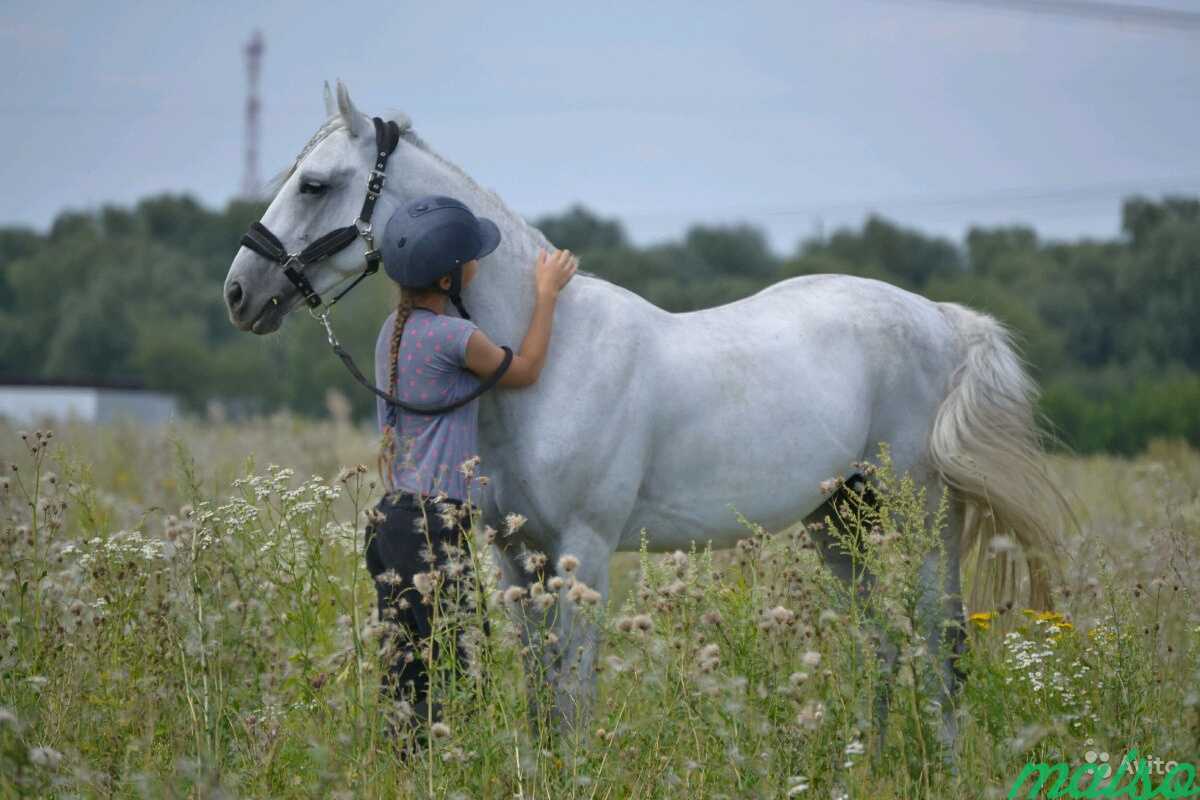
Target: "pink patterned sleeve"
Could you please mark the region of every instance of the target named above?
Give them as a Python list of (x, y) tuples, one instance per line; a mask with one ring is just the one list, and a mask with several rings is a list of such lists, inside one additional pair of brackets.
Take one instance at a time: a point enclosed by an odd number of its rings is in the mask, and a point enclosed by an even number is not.
[(456, 317), (446, 317), (447, 329), (443, 336), (446, 350), (459, 368), (466, 368), (466, 351), (468, 341), (473, 332), (480, 328), (472, 321)]

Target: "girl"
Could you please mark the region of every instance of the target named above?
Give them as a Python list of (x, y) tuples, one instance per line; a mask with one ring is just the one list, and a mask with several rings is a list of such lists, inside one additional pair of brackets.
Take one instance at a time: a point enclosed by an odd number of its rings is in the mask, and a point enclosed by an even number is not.
[[(475, 458), (478, 398), (445, 413), (428, 415), (410, 412), (379, 399), (377, 409), (383, 440), (379, 466), (385, 493), (366, 529), (366, 562), (377, 589), (380, 622), (395, 625), (380, 645), (388, 665), (380, 685), (385, 697), (411, 704), (413, 726), (440, 718), (440, 703), (429, 703), (427, 666), (421, 652), (428, 645), (437, 660), (436, 642), (428, 642), (432, 629), (432, 608), (427, 598), (436, 579), (438, 597), (470, 598), (470, 563), (458, 517), (465, 516)], [(425, 407), (443, 406), (467, 395), (499, 367), (506, 353), (470, 320), (446, 314), (446, 296), (465, 314), (458, 291), (473, 280), (481, 260), (500, 244), (500, 231), (492, 221), (474, 216), (462, 202), (445, 196), (427, 196), (416, 200), (390, 218), (381, 247), (386, 272), (399, 285), (398, 306), (382, 325), (376, 344), (376, 385), (405, 403)], [(544, 364), (557, 296), (576, 270), (577, 260), (567, 249), (548, 254), (542, 250), (535, 263), (535, 305), (528, 333), (496, 386), (517, 388), (534, 384)], [(461, 641), (456, 639), (459, 669), (468, 657)]]

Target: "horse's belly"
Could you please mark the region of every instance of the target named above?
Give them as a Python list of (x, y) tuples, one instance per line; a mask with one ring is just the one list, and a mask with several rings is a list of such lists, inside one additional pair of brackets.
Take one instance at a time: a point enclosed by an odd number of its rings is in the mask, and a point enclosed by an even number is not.
[(841, 320), (817, 323), (818, 313), (770, 313), (764, 297), (759, 309), (748, 309), (734, 322), (706, 321), (691, 331), (677, 330), (660, 373), (656, 431), (637, 503), (622, 533), (621, 548), (638, 547), (641, 527), (645, 527), (652, 549), (684, 548), (693, 539), (727, 547), (751, 532), (738, 521), (738, 514), (771, 530), (800, 520), (823, 502), (819, 484), (832, 476), (850, 474), (851, 463), (867, 455), (877, 397), (887, 386), (880, 384), (876, 357), (854, 325)]
[(869, 393), (852, 376), (842, 375), (819, 384), (780, 382), (768, 390), (759, 389), (753, 404), (706, 404), (698, 397), (690, 407), (693, 411), (657, 437), (652, 458), (629, 522), (622, 536), (622, 546), (638, 547), (641, 527), (645, 527), (652, 549), (684, 548), (693, 538), (702, 543), (711, 538), (715, 547), (728, 546), (751, 533), (738, 519), (738, 514), (773, 531), (797, 521), (821, 504), (820, 482), (839, 474), (848, 475), (850, 464), (863, 456), (871, 421)]
[(639, 549), (643, 528), (651, 551), (687, 550), (693, 541), (701, 548), (710, 541), (715, 548), (731, 547), (738, 540), (752, 535), (753, 531), (739, 521), (738, 514), (773, 533), (796, 522), (818, 507), (824, 499), (818, 487), (821, 481), (838, 473), (847, 474), (843, 468), (775, 476), (767, 479), (754, 491), (737, 494), (713, 486), (708, 493), (680, 493), (677, 498), (639, 497), (620, 539), (619, 550)]

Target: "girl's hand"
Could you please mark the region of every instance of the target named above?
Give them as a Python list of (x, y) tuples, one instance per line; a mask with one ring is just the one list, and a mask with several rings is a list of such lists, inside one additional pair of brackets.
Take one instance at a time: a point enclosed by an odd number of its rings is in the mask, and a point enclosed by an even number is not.
[(558, 250), (547, 256), (545, 249), (539, 249), (539, 253), (535, 268), (535, 281), (537, 293), (541, 296), (555, 297), (571, 278), (578, 266), (578, 259), (568, 250)]

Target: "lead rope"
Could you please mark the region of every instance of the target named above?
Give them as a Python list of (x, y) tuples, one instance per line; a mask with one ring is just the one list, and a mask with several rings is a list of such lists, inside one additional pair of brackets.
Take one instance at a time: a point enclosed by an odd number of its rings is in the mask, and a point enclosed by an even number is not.
[(357, 381), (390, 404), (401, 408), (412, 413), (430, 415), (445, 413), (460, 407), (475, 399), (496, 384), (510, 365), (513, 355), (511, 348), (507, 346), (501, 346), (505, 353), (501, 365), (485, 380), (468, 395), (458, 400), (443, 406), (415, 406), (400, 400), (376, 387), (365, 378), (349, 354), (342, 347), (335, 336), (327, 314), (323, 313), (318, 317), (325, 327), (329, 344)]

